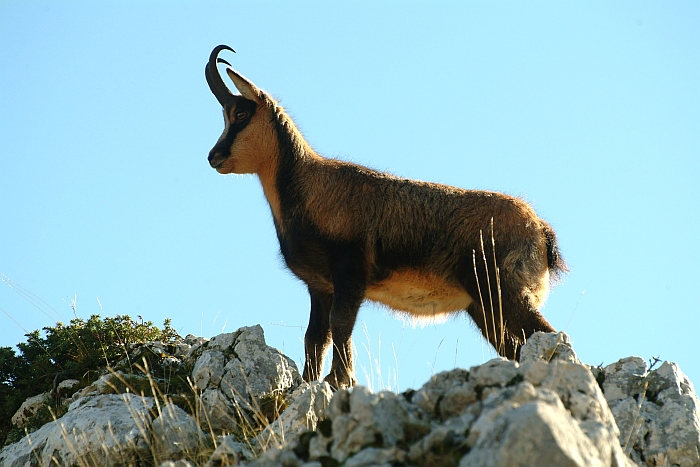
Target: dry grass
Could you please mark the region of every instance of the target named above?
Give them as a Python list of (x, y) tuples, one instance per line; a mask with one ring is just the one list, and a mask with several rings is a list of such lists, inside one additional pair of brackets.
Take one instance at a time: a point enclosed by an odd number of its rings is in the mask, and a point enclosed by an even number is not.
[(499, 311), (498, 332), (496, 328), (496, 320), (493, 291), (491, 283), (491, 275), (489, 271), (489, 261), (486, 254), (484, 245), (483, 230), (479, 232), (480, 239), (481, 257), (484, 266), (487, 282), (486, 287), (488, 291), (488, 299), (491, 318), (491, 330), (492, 334), (489, 333), (489, 323), (486, 312), (486, 308), (478, 273), (477, 251), (473, 250), (472, 255), (475, 278), (481, 307), (484, 326), (483, 331), (487, 341), (492, 343), (491, 334), (493, 337), (493, 341), (496, 352), (500, 355), (503, 354), (505, 342), (505, 326), (503, 314), (501, 294), (500, 271), (497, 265), (495, 250), (494, 221), (492, 217), (490, 222), (491, 234), (492, 259), (493, 263), (492, 267), (496, 289), (496, 299)]
[[(270, 422), (276, 419), (288, 405), (285, 393), (278, 391), (256, 398), (249, 390), (247, 395), (237, 394), (244, 401), (249, 395), (251, 403), (244, 407), (234, 403), (235, 417), (230, 417), (231, 431), (221, 431), (214, 428), (202, 399), (202, 394), (188, 377), (189, 394), (172, 395), (165, 392), (169, 382), (153, 377), (145, 359), (139, 364), (133, 364), (139, 374), (125, 374), (111, 370), (104, 394), (131, 394), (139, 396), (135, 405), (132, 398), (124, 397), (125, 406), (135, 423), (142, 441), (147, 447), (146, 451), (130, 443), (123, 445), (110, 426), (98, 437), (102, 446), (87, 453), (80, 453), (80, 447), (88, 445), (89, 434), (93, 438), (99, 427), (89, 433), (79, 433), (61, 424), (61, 417), (67, 410), (56, 411), (50, 409), (51, 419), (61, 431), (62, 438), (79, 467), (99, 467), (115, 461), (134, 466), (159, 466), (163, 461), (184, 459), (197, 466), (204, 466), (225, 437), (232, 435), (239, 442), (243, 443), (256, 456), (274, 447), (281, 447), (284, 443), (284, 434), (269, 433), (264, 439), (258, 436)], [(153, 428), (153, 420), (166, 414), (165, 420), (174, 418), (173, 404), (190, 414), (202, 431), (198, 441), (194, 446), (184, 446), (176, 459), (169, 459), (161, 453), (159, 442)], [(41, 467), (63, 466), (63, 460), (53, 456), (44, 460), (42, 453), (34, 451), (32, 464)], [(240, 461), (235, 455), (223, 453), (220, 458), (221, 466)], [(32, 433), (26, 432), (28, 443), (32, 446)]]

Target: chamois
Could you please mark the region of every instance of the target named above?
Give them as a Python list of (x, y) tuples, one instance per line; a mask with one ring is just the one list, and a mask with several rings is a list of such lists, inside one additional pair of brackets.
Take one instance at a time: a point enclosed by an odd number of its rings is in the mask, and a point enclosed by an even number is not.
[[(204, 71), (209, 87), (223, 108), (225, 129), (208, 156), (209, 164), (220, 173), (257, 174), (270, 207), (281, 251), (288, 268), (307, 285), (311, 303), (310, 318), (305, 337), (304, 381), (318, 380), (322, 375), (323, 358), (332, 342), (333, 355), (331, 369), (325, 380), (336, 388), (356, 385), (351, 336), (361, 302), (368, 299), (418, 319), (441, 317), (466, 311), (501, 356), (518, 359), (521, 346), (534, 331), (555, 331), (538, 310), (548, 295), (549, 283), (566, 271), (553, 229), (523, 200), (496, 192), (469, 190), (433, 183), (405, 179), (347, 162), (322, 157), (313, 150), (279, 103), (217, 56), (223, 50), (234, 50), (222, 44), (213, 49)], [(226, 72), (241, 95), (231, 93), (218, 71), (217, 63), (227, 64)]]

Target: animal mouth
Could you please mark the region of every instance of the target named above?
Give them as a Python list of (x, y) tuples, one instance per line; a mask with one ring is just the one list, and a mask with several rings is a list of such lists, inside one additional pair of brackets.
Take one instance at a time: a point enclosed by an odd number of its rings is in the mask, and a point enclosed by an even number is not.
[(223, 164), (227, 158), (219, 154), (217, 154), (209, 160), (210, 166), (213, 168), (218, 170)]

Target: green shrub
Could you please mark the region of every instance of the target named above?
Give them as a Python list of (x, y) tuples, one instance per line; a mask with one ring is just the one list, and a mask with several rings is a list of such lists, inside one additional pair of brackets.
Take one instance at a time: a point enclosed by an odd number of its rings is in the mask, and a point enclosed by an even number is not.
[[(11, 417), (27, 398), (53, 389), (55, 383), (67, 379), (78, 379), (82, 388), (95, 380), (105, 370), (128, 358), (133, 345), (151, 341), (168, 342), (180, 336), (170, 325), (170, 320), (165, 320), (161, 330), (150, 321), (135, 320), (126, 315), (102, 318), (96, 314), (86, 320), (75, 318), (67, 326), (60, 322), (53, 326), (43, 328), (43, 334), (37, 330), (26, 334), (27, 341), (17, 345), (19, 352), (10, 347), (0, 347), (0, 441), (8, 441), (7, 436), (11, 428)], [(36, 423), (47, 417), (39, 416)], [(177, 382), (181, 384), (182, 378), (178, 377)]]

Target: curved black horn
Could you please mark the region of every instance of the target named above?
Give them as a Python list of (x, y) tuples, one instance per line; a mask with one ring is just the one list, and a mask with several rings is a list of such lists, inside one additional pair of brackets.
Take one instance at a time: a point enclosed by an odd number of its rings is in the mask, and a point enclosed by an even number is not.
[(226, 61), (217, 57), (222, 50), (228, 50), (236, 53), (233, 49), (225, 45), (219, 45), (213, 49), (208, 62), (205, 68), (205, 76), (210, 89), (223, 108), (227, 104), (232, 101), (234, 95), (228, 88), (223, 81), (216, 66), (217, 62), (225, 63), (230, 66)]

